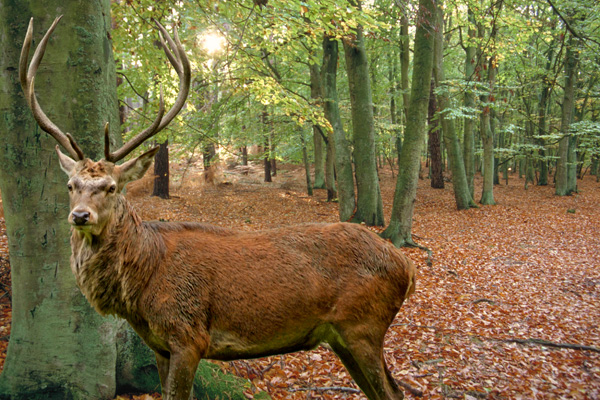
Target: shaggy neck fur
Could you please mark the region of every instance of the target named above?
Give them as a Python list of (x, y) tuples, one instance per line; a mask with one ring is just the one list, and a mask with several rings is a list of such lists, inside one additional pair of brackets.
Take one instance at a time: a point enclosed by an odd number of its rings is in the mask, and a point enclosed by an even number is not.
[(140, 294), (157, 268), (164, 255), (164, 245), (161, 235), (144, 224), (123, 196), (119, 196), (113, 215), (100, 235), (87, 237), (82, 232), (72, 229), (71, 244), (72, 250), (71, 267), (81, 290), (89, 301), (101, 315), (116, 314), (125, 318), (135, 312)]

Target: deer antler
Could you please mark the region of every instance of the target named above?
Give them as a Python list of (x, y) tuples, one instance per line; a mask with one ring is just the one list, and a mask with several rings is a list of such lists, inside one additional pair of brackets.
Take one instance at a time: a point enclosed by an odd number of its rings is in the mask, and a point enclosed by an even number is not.
[[(155, 20), (159, 33), (161, 44), (169, 60), (178, 74), (180, 80), (179, 93), (177, 98), (171, 109), (165, 115), (164, 103), (161, 89), (159, 111), (155, 121), (146, 129), (138, 134), (123, 146), (114, 152), (110, 152), (108, 133), (108, 122), (105, 127), (105, 160), (112, 162), (119, 161), (145, 141), (166, 127), (174, 118), (184, 105), (189, 92), (191, 77), (191, 70), (188, 58), (178, 36), (176, 28), (174, 28), (174, 40), (159, 22)], [(19, 64), (19, 78), (28, 104), (33, 113), (35, 119), (41, 128), (55, 138), (60, 145), (76, 160), (82, 160), (84, 156), (83, 152), (69, 133), (63, 133), (46, 115), (41, 108), (35, 95), (34, 88), (35, 75), (43, 57), (49, 38), (62, 16), (58, 16), (54, 21), (38, 45), (28, 67), (27, 63), (33, 35), (33, 17), (30, 21), (22, 49)], [(163, 36), (167, 39), (167, 45)]]
[(32, 41), (33, 33), (33, 18), (31, 18), (29, 24), (21, 53), (19, 65), (19, 75), (21, 86), (28, 104), (38, 125), (45, 131), (55, 138), (62, 147), (76, 160), (82, 160), (84, 156), (82, 151), (69, 133), (63, 133), (46, 115), (41, 108), (35, 95), (34, 88), (35, 75), (43, 57), (48, 40), (62, 16), (58, 16), (54, 21), (38, 45), (28, 68), (27, 62)]
[[(174, 26), (174, 39), (169, 35), (167, 31), (158, 21), (154, 20), (159, 30), (159, 35), (161, 43), (167, 57), (177, 73), (180, 79), (179, 92), (176, 100), (171, 109), (163, 116), (164, 112), (164, 103), (161, 89), (159, 108), (158, 116), (148, 128), (138, 134), (119, 149), (111, 153), (110, 151), (107, 132), (107, 127), (105, 130), (105, 160), (115, 162), (122, 159), (146, 140), (165, 128), (174, 118), (179, 112), (185, 103), (190, 88), (191, 74), (191, 70), (188, 58), (178, 36), (177, 30)], [(164, 37), (168, 43), (167, 46)]]

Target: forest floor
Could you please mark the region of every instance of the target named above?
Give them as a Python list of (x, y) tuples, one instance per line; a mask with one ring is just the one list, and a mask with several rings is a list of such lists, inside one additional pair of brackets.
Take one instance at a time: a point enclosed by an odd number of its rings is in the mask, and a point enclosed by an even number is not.
[[(420, 180), (414, 217), (413, 232), (415, 241), (431, 250), (433, 256), (429, 264), (427, 252), (417, 249), (403, 249), (419, 268), (416, 291), (401, 309), (386, 336), (385, 357), (393, 376), (404, 384), (407, 398), (437, 399), (442, 398), (480, 399), (600, 399), (600, 185), (591, 175), (578, 182), (579, 194), (566, 197), (556, 197), (552, 186), (525, 188), (522, 180), (513, 175), (508, 181), (494, 187), (496, 205), (463, 211), (456, 211), (451, 183), (444, 189), (432, 189), (428, 179)], [(204, 183), (197, 171), (187, 171), (182, 185), (180, 169), (174, 167), (172, 197), (169, 201), (151, 197), (151, 176), (132, 184), (128, 196), (144, 219), (200, 221), (245, 230), (253, 230), (307, 222), (337, 222), (337, 203), (327, 203), (325, 190), (317, 190), (313, 197), (306, 196), (303, 170), (299, 166), (280, 166), (273, 183), (263, 183), (260, 168), (251, 168), (248, 176), (235, 171), (222, 172), (216, 184)], [(313, 351), (259, 359), (217, 363), (223, 369), (248, 379), (252, 385), (246, 396), (265, 390), (275, 399), (365, 399), (338, 360), (328, 349), (321, 347)], [(0, 220), (0, 365), (4, 358), (10, 332), (9, 269), (4, 220)], [(380, 173), (386, 220), (390, 217), (395, 182), (388, 168)], [(119, 397), (141, 399), (160, 398), (157, 394)], [(482, 191), (478, 177), (476, 196)]]

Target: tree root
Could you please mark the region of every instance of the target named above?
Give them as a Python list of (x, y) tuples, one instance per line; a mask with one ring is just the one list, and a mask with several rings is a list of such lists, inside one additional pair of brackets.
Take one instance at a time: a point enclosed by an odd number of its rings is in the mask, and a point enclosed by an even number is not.
[(413, 395), (417, 397), (421, 397), (423, 396), (423, 392), (420, 390), (403, 381), (397, 380), (396, 381), (398, 384), (400, 386), (411, 393)]

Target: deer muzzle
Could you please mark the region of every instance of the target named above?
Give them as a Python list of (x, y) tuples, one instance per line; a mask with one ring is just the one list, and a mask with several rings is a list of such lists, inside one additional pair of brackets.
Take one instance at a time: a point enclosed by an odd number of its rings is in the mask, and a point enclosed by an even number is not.
[(72, 217), (72, 221), (73, 225), (80, 226), (86, 225), (90, 218), (90, 213), (86, 211), (81, 212), (75, 211), (73, 211), (71, 215)]

